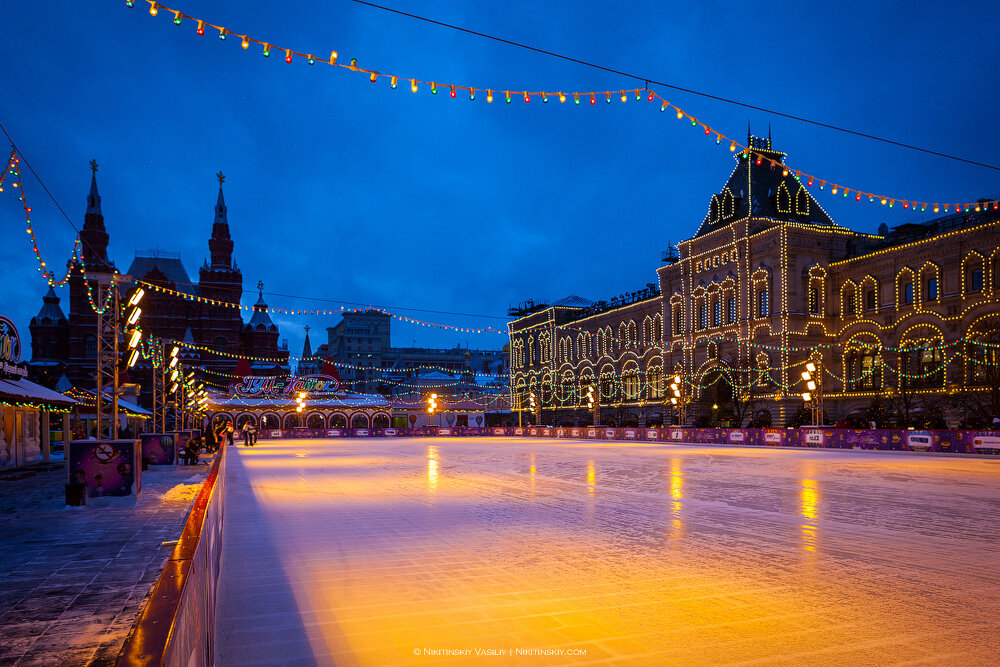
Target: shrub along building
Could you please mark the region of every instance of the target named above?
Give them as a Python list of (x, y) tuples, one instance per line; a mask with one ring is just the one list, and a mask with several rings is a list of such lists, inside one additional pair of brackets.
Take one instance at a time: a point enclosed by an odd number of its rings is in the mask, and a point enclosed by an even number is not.
[[(288, 373), (288, 351), (278, 347), (279, 330), (270, 317), (262, 295), (262, 286), (250, 320), (245, 324), (238, 309), (213, 304), (209, 300), (239, 303), (243, 293), (243, 275), (233, 259), (233, 246), (222, 188), (224, 177), (219, 173), (219, 191), (208, 245), (210, 257), (199, 270), (199, 282), (193, 283), (178, 254), (159, 251), (137, 252), (127, 272), (132, 278), (166, 289), (162, 292), (145, 286), (140, 325), (145, 335), (232, 354), (259, 358), (248, 372), (258, 375)], [(37, 316), (30, 323), (32, 342), (31, 376), (49, 387), (93, 389), (97, 349), (97, 316), (88, 296), (94, 289), (94, 281), (86, 279), (80, 270), (73, 269), (69, 282), (69, 318), (63, 315), (57, 294), (50, 289)], [(92, 178), (83, 228), (80, 235), (88, 274), (113, 272), (117, 269), (108, 256), (109, 235), (106, 229), (96, 179), (97, 164), (92, 162)], [(237, 359), (186, 346), (181, 357), (185, 363), (232, 374), (237, 364)], [(139, 394), (142, 404), (149, 405), (151, 385), (151, 366), (148, 360), (142, 360), (128, 371), (127, 379), (140, 382), (148, 390)]]
[[(927, 221), (880, 228), (878, 234), (861, 233), (836, 224), (812, 196), (810, 186), (837, 192), (837, 185), (798, 178), (783, 166), (785, 154), (772, 149), (770, 138), (749, 137), (749, 151), (735, 155), (737, 164), (721, 191), (711, 196), (706, 216), (694, 236), (665, 252), (656, 283), (606, 304), (572, 298), (549, 305), (527, 303), (511, 312), (510, 334), (512, 403), (527, 411), (533, 391), (544, 423), (581, 424), (593, 421), (587, 410), (587, 387), (599, 398), (600, 424), (631, 425), (679, 423), (685, 402), (685, 423), (697, 425), (777, 426), (807, 422), (803, 392), (813, 401), (822, 398), (826, 424), (847, 419), (862, 424), (892, 418), (905, 425), (929, 425), (946, 420), (955, 425), (963, 419), (988, 423), (1000, 410), (1000, 252), (998, 248), (1000, 214), (993, 200)], [(817, 390), (809, 391), (801, 375), (811, 361), (822, 380)], [(670, 386), (679, 375), (679, 402)]]

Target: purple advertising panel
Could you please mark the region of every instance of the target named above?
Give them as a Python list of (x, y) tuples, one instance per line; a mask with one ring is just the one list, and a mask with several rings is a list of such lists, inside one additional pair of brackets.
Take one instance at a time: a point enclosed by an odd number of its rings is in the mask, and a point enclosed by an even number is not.
[(153, 433), (145, 433), (138, 435), (141, 443), (142, 460), (151, 465), (170, 465), (175, 464), (178, 440), (176, 434), (172, 433), (157, 434)]
[(84, 484), (87, 498), (109, 496), (138, 496), (141, 490), (141, 456), (142, 446), (140, 440), (77, 440), (70, 443), (67, 471), (70, 482)]

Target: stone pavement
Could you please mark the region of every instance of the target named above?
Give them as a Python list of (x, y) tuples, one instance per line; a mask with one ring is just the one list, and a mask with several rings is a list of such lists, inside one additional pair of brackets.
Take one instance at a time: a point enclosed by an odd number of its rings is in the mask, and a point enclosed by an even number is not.
[(219, 665), (565, 664), (704, 665), (996, 665), (1000, 649), (1000, 573), (996, 561), (1000, 542), (1000, 460), (847, 451), (779, 450), (523, 438), (425, 438), (409, 439), (262, 441), (256, 449), (230, 449), (217, 638)]
[(190, 507), (208, 470), (207, 466), (177, 468), (155, 467), (143, 473), (143, 491), (138, 502), (125, 499), (101, 499), (81, 508), (66, 508), (64, 491), (65, 469), (43, 473), (15, 482), (0, 482), (0, 665), (112, 665), (150, 589), (170, 552), (160, 543), (178, 538)]

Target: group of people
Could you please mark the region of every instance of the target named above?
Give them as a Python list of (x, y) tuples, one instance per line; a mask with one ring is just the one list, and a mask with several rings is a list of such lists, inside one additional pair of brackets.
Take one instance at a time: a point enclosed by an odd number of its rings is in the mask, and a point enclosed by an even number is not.
[(252, 423), (246, 423), (241, 429), (245, 446), (254, 446), (257, 442), (257, 429)]
[[(234, 439), (235, 429), (231, 421), (227, 421), (214, 428), (205, 428), (202, 435), (195, 435), (186, 442), (183, 450), (179, 453), (185, 465), (193, 465), (199, 463), (204, 463), (199, 457), (200, 452), (211, 453), (218, 451), (220, 444), (226, 442), (229, 446), (234, 446)], [(244, 446), (254, 446), (257, 441), (257, 430), (255, 426), (247, 423), (240, 430), (242, 434)]]

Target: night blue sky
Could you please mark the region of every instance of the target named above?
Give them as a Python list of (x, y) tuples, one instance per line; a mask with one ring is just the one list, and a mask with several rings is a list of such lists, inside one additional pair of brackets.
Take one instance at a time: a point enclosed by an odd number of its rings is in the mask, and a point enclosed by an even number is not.
[[(734, 165), (728, 150), (649, 103), (580, 105), (504, 103), (410, 92), (344, 69), (262, 57), (258, 45), (243, 52), (238, 40), (196, 35), (193, 22), (176, 28), (166, 13), (150, 18), (147, 3), (11, 0), (0, 5), (0, 28), (7, 55), (1, 77), (3, 124), (78, 227), (82, 225), (92, 157), (100, 163), (99, 181), (112, 258), (125, 271), (137, 248), (179, 251), (192, 278), (206, 256), (219, 170), (225, 172), (230, 225), (246, 289), (263, 280), (267, 292), (394, 306), (503, 316), (510, 302), (557, 299), (569, 294), (603, 299), (654, 281), (665, 242), (692, 236)], [(482, 2), (387, 0), (390, 6), (654, 78), (988, 163), (999, 162), (997, 65), (1000, 46), (988, 31), (1000, 18), (1000, 6), (955, 11), (945, 3), (596, 3)], [(341, 0), (302, 2), (173, 0), (180, 10), (298, 51), (358, 58), (361, 66), (421, 79), (503, 89), (597, 90), (642, 86), (632, 80)], [(688, 95), (659, 89), (666, 98), (730, 136), (744, 137), (748, 121), (764, 134), (770, 122), (776, 147), (794, 167), (864, 190), (929, 201), (965, 201), (1000, 192), (1000, 173)], [(0, 261), (5, 275), (0, 307), (25, 333), (46, 289), (34, 261), (17, 201), (6, 191), (0, 195)], [(61, 267), (75, 234), (28, 173), (24, 174), (43, 258)], [(930, 217), (814, 192), (836, 222), (864, 231)], [(502, 336), (454, 334), (394, 322), (393, 344), (501, 346)], [(276, 318), (293, 354), (301, 350), (303, 324), (322, 330), (340, 318)], [(413, 317), (468, 326), (505, 321), (400, 311)], [(322, 308), (323, 303), (269, 296), (271, 306)]]

